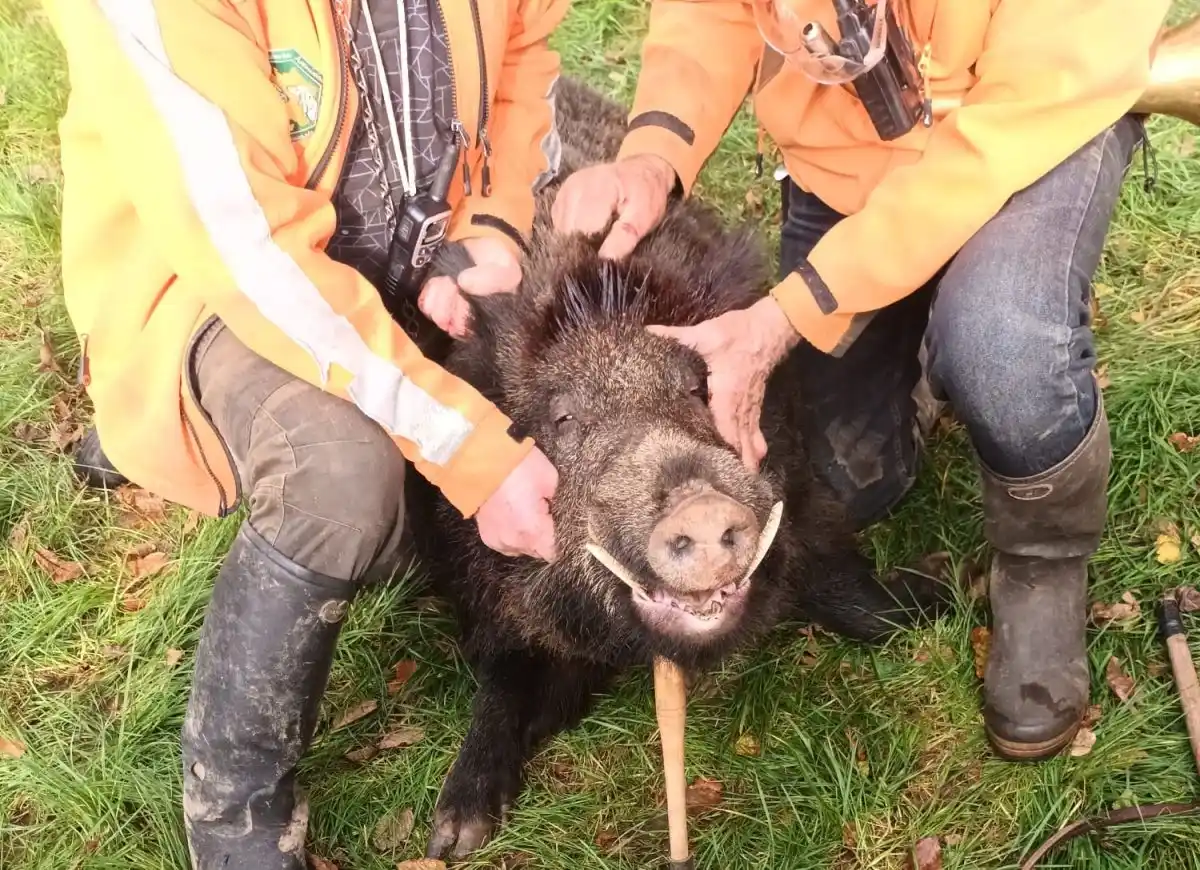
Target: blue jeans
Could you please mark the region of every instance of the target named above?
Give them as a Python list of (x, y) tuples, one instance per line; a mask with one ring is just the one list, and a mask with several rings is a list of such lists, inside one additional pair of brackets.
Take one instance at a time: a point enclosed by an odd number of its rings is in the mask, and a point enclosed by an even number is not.
[[(1015, 194), (924, 287), (878, 312), (842, 357), (833, 358), (803, 342), (793, 352), (801, 358), (789, 369), (798, 373), (809, 411), (801, 426), (819, 472), (862, 526), (881, 518), (911, 487), (919, 466), (922, 435), (918, 420), (918, 399), (925, 388), (932, 400), (948, 402), (967, 430), (981, 461), (996, 474), (1018, 479), (1044, 472), (1072, 454), (1092, 425), (1097, 405), (1094, 338), (1090, 327), (1090, 289), (1125, 175), (1144, 133), (1142, 118), (1128, 114), (1031, 186)], [(785, 178), (780, 274), (787, 275), (842, 216)]]

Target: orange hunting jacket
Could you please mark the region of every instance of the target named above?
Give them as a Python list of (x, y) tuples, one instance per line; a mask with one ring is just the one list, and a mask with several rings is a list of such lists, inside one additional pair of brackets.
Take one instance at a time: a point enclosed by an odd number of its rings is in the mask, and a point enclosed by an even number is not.
[[(336, 224), (331, 192), (338, 179), (358, 106), (341, 26), (335, 27), (336, 0), (42, 0), (66, 53), (71, 96), (60, 128), (65, 185), (62, 215), (62, 263), (66, 305), (80, 339), (85, 377), (104, 451), (124, 475), (150, 490), (211, 515), (234, 508), (240, 488), (226, 451), (198, 404), (184, 363), (198, 330), (216, 314), (251, 349), (284, 369), (355, 404), (390, 432), (401, 452), (466, 515), (472, 515), (533, 445), (507, 435), (511, 421), (476, 391), (427, 359), (386, 312), (375, 289), (356, 271), (323, 252)], [(441, 0), (460, 115), (468, 134), (473, 196), (464, 196), (461, 172), (454, 173), (452, 239), (490, 234), (517, 248), (507, 229), (528, 236), (534, 215), (533, 186), (558, 161), (551, 95), (560, 60), (546, 42), (566, 11), (568, 0)], [(478, 135), (482, 81), (486, 80), (492, 193), (480, 196), (482, 153)]]
[[(1132, 108), (1148, 84), (1151, 53), (1171, 0), (910, 0), (914, 53), (927, 52), (933, 104), (960, 97), (962, 106), (892, 142), (880, 141), (859, 101), (844, 89), (817, 85), (763, 43), (746, 0), (652, 0), (650, 30), (642, 51), (642, 68), (622, 154), (658, 153), (674, 166), (686, 194), (751, 88), (755, 115), (778, 147), (791, 179), (848, 217), (826, 234), (809, 254), (805, 278), (794, 272), (772, 292), (796, 330), (817, 348), (840, 356), (872, 313), (913, 292), (931, 278), (1015, 193), (1037, 180)], [(812, 17), (837, 34), (831, 0), (808, 0)]]

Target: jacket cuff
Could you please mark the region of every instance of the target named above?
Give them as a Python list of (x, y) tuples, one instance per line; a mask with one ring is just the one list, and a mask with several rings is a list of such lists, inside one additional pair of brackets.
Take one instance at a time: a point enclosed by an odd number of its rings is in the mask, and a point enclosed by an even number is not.
[(822, 279), (807, 262), (802, 262), (800, 267), (769, 292), (798, 334), (805, 340), (821, 351), (835, 357), (841, 357), (870, 321), (871, 313), (855, 315), (837, 311), (838, 303)]
[(618, 160), (642, 154), (654, 155), (666, 160), (676, 173), (678, 192), (685, 196), (690, 194), (704, 161), (696, 154), (694, 130), (678, 117), (664, 111), (647, 111), (639, 114), (630, 119), (627, 132), (617, 156)]
[(511, 472), (534, 448), (533, 439), (526, 437), (518, 440), (511, 420), (496, 408), (491, 411), (476, 424), (472, 433), (463, 443), (445, 468), (438, 487), (448, 501), (466, 518), (474, 516), (480, 506), (492, 496)]

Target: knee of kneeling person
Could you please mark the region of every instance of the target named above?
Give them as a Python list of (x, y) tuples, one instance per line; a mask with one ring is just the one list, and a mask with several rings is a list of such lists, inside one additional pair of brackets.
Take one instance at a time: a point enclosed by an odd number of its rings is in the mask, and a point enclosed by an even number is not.
[(1094, 416), (1096, 397), (1091, 373), (1090, 350), (1072, 347), (1066, 331), (1011, 316), (992, 323), (979, 323), (968, 329), (941, 328), (931, 342), (930, 384), (949, 401), (957, 417), (965, 425), (982, 460), (997, 474), (1010, 477), (1026, 477), (1045, 471), (1067, 457), (1082, 440)]
[(251, 523), (286, 556), (307, 569), (341, 579), (360, 581), (397, 547), (404, 518), (404, 487), (405, 461), (397, 446), (380, 426), (364, 417), (353, 432), (338, 431), (336, 438), (309, 444), (293, 444), (294, 466), (278, 480), (268, 478), (260, 482), (251, 498)]

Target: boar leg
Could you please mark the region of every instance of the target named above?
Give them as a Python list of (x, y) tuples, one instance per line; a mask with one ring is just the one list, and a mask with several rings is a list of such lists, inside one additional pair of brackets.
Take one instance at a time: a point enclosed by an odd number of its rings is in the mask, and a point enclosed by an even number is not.
[(589, 662), (556, 658), (534, 651), (511, 651), (475, 663), (480, 684), (473, 702), (473, 717), (468, 733), (440, 794), (426, 854), (427, 858), (464, 857), (482, 846), (498, 824), (503, 824), (521, 789), (524, 765), (543, 742), (558, 732), (575, 727), (589, 710), (596, 694), (604, 690), (612, 674), (609, 669)]
[(942, 582), (920, 575), (905, 573), (885, 584), (876, 577), (873, 564), (859, 553), (851, 551), (841, 554), (825, 554), (815, 557), (804, 576), (797, 602), (801, 615), (829, 630), (850, 638), (873, 643), (882, 641), (896, 631), (914, 625), (922, 618), (936, 618), (946, 611), (951, 600), (950, 588)]

